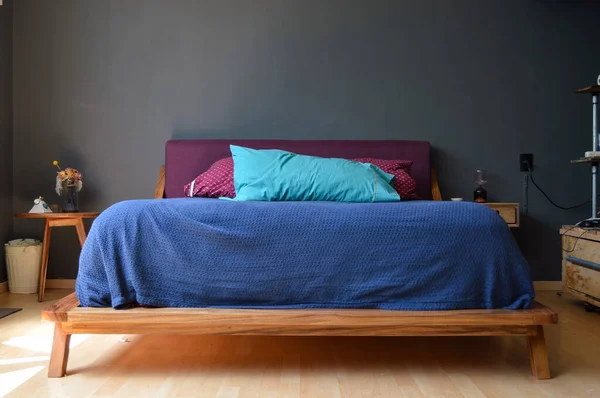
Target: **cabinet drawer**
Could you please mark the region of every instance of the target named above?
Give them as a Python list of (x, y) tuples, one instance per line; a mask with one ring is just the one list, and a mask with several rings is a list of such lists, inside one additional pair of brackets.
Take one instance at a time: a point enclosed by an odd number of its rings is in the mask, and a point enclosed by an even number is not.
[(485, 205), (496, 211), (504, 220), (509, 226), (518, 226), (519, 222), (518, 213), (519, 209), (519, 205), (516, 203), (487, 203)]
[[(579, 238), (565, 235), (563, 238), (563, 242), (564, 258), (571, 258), (579, 259), (593, 263), (600, 264), (600, 242), (584, 239), (583, 237)], [(574, 262), (577, 263), (576, 259)]]
[[(595, 270), (572, 262), (565, 258), (565, 280), (564, 282), (568, 288), (596, 298), (600, 298), (600, 271)], [(600, 269), (600, 265), (598, 265), (598, 269)]]
[(516, 212), (514, 208), (499, 208), (497, 209), (496, 209), (501, 217), (505, 220), (507, 224), (512, 224), (516, 223)]

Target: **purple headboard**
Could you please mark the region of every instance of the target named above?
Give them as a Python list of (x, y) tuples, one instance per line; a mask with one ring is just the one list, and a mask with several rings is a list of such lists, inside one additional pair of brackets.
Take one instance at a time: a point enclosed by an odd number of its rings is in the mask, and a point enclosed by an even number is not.
[(222, 158), (232, 156), (228, 145), (232, 144), (257, 149), (281, 149), (301, 154), (325, 157), (351, 158), (370, 157), (385, 159), (392, 159), (413, 160), (412, 174), (417, 183), (417, 194), (424, 199), (431, 199), (430, 154), (430, 143), (426, 141), (410, 141), (388, 140), (375, 141), (361, 140), (239, 140), (200, 139), (198, 140), (171, 140), (166, 143), (166, 171), (165, 194), (167, 198), (183, 197), (183, 187), (201, 173), (207, 170), (212, 163)]

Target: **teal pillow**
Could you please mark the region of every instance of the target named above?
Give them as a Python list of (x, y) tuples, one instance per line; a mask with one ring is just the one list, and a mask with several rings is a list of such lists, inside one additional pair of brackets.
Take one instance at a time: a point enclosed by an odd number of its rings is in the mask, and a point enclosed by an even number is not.
[(230, 147), (234, 164), (234, 183), (237, 201), (328, 201), (351, 202), (382, 202), (399, 201), (400, 197), (391, 184), (393, 176), (370, 164), (335, 158), (322, 158), (296, 154), (280, 150), (258, 150), (232, 145)]

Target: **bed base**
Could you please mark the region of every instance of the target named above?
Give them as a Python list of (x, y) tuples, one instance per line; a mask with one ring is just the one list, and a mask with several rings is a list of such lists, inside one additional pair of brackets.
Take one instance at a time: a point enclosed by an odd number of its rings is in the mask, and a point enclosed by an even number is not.
[(528, 343), (532, 373), (538, 379), (549, 379), (550, 375), (543, 325), (557, 323), (557, 314), (550, 309), (536, 302), (528, 310), (464, 310), (442, 311), (393, 311), (366, 309), (263, 309), (159, 308), (135, 308), (124, 310), (115, 310), (111, 308), (91, 308), (79, 307), (77, 296), (73, 293), (48, 307), (42, 313), (43, 319), (55, 322), (54, 338), (47, 377), (54, 378), (66, 376), (70, 337), (73, 334), (95, 334), (228, 335), (349, 336), (525, 336)]

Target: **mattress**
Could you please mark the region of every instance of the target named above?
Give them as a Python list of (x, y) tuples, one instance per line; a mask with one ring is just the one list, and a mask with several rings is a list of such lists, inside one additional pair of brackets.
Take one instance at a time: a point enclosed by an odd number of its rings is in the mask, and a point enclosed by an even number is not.
[(529, 268), (504, 221), (491, 209), (476, 203), (420, 201), (387, 203), (286, 202), (241, 202), (194, 198), (125, 201), (112, 206), (101, 214), (94, 223), (81, 253), (76, 290), (81, 306), (125, 308), (138, 305), (158, 307), (283, 308), (367, 308), (393, 310), (446, 310), (488, 308), (520, 309), (529, 307), (534, 295)]

